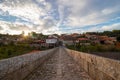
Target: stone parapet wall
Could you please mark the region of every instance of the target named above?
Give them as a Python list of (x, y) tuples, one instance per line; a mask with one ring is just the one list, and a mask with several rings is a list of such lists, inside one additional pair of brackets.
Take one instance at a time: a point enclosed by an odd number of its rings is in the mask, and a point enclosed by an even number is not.
[(65, 49), (70, 56), (81, 66), (82, 66), (82, 67), (93, 79), (94, 80), (120, 80), (120, 61), (115, 60), (111, 59), (98, 56), (86, 53), (76, 51), (68, 49)]
[(22, 80), (29, 74), (39, 66), (47, 59), (54, 54), (57, 49), (58, 48), (53, 48), (55, 49), (52, 49), (44, 51), (36, 52), (32, 53), (19, 56), (11, 58), (1, 60), (0, 63), (0, 80)]

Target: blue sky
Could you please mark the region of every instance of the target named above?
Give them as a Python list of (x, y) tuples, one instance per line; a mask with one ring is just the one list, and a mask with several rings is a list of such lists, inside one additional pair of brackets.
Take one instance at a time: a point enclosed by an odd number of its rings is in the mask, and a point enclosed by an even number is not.
[(73, 0), (75, 1), (67, 0), (0, 0), (0, 33), (19, 34), (23, 31), (25, 31), (26, 35), (29, 32), (33, 31), (41, 33), (39, 32), (41, 32), (45, 34), (52, 34), (56, 33), (60, 34), (65, 33), (72, 33), (77, 32), (79, 33), (95, 31), (103, 31), (107, 30), (120, 29), (120, 0), (106, 0), (100, 1), (102, 0)]

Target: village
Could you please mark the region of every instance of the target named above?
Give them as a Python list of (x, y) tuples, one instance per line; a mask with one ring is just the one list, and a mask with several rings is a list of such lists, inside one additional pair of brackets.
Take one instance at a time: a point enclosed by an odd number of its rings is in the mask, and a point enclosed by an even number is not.
[(114, 45), (118, 42), (120, 42), (116, 39), (118, 38), (114, 36), (115, 37), (110, 37), (106, 35), (90, 34), (95, 32), (93, 32), (81, 34), (78, 33), (66, 34), (57, 35), (59, 34), (45, 35), (41, 34), (43, 33), (39, 33), (31, 32), (32, 33), (28, 35), (29, 36), (24, 35), (24, 32), (21, 33), (23, 34), (18, 35), (17, 35), (1, 34), (0, 37), (0, 45), (7, 45), (13, 43), (11, 44), (16, 44), (16, 45), (20, 43), (25, 43), (31, 45), (29, 46), (40, 47), (55, 47), (61, 45), (65, 46), (68, 45), (92, 45), (99, 44), (110, 45)]
[(103, 33), (89, 32), (80, 34), (80, 33), (65, 34), (57, 35), (59, 34), (45, 35), (41, 33), (32, 32), (27, 34), (29, 35), (25, 35), (25, 34), (24, 30), (21, 34), (17, 35), (1, 34), (0, 35), (0, 53), (3, 53), (0, 56), (1, 60), (3, 58), (7, 58), (23, 54), (28, 53), (32, 51), (40, 51), (49, 49), (54, 48), (59, 46), (63, 46), (68, 48), (71, 49), (83, 52), (95, 53), (102, 52), (120, 52), (120, 48), (119, 35), (119, 30), (112, 32), (101, 32)]
[(28, 44), (32, 47), (33, 46), (37, 48), (44, 47), (55, 47), (61, 45), (65, 45), (63, 46), (70, 45), (87, 45), (85, 46), (90, 45), (100, 44), (107, 45), (114, 45), (118, 42), (117, 37), (118, 36), (110, 37), (106, 35), (102, 35), (94, 34), (94, 32), (87, 33), (81, 34), (78, 33), (66, 34), (57, 35), (59, 34), (45, 35), (41, 34), (43, 33), (38, 33), (32, 32), (27, 35), (29, 36), (24, 35), (24, 32), (23, 32), (19, 35), (12, 35), (6, 34), (2, 35), (1, 33), (0, 40), (0, 45), (3, 45), (1, 44), (5, 45), (9, 44), (13, 43), (11, 44), (16, 44), (16, 45), (20, 43), (24, 43)]

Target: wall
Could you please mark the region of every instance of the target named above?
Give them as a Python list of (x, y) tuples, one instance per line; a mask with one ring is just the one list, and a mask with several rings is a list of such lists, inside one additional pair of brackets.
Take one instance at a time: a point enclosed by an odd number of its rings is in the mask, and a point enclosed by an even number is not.
[(120, 80), (120, 61), (115, 60), (107, 58), (105, 58), (98, 56), (86, 53), (76, 51), (68, 49), (66, 49), (67, 53), (81, 66), (82, 66), (82, 67), (93, 79), (94, 80)]
[(48, 50), (35, 53), (27, 54), (24, 55), (11, 58), (2, 60), (0, 62), (0, 80), (22, 80), (35, 69), (39, 66), (47, 59), (54, 54), (57, 49), (58, 48), (56, 48)]

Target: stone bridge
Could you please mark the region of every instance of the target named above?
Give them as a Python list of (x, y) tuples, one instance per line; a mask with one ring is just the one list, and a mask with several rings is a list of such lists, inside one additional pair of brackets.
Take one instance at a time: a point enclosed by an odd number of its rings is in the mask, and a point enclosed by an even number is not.
[(59, 47), (57, 48), (56, 48), (44, 51), (37, 52), (35, 53), (27, 54), (11, 58), (2, 60), (0, 62), (0, 80), (120, 80), (120, 61), (114, 60), (107, 58), (100, 57), (98, 56), (80, 52), (72, 50), (63, 47)]

